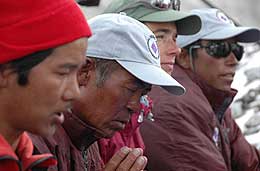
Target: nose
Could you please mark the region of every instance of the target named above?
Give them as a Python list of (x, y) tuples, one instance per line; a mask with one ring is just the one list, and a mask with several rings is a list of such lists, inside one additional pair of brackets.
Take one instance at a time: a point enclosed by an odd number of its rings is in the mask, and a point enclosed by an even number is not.
[(64, 93), (63, 95), (63, 99), (66, 101), (70, 101), (74, 100), (80, 96), (80, 92), (78, 80), (76, 75), (76, 73), (73, 77), (69, 78), (65, 84), (66, 84), (65, 87)]
[(226, 59), (226, 63), (229, 65), (238, 65), (238, 61), (239, 62), (234, 53), (232, 51)]
[(178, 46), (176, 42), (176, 38), (173, 38), (169, 40), (168, 45), (169, 46), (168, 50), (168, 54), (169, 54), (173, 57), (173, 61), (175, 61), (176, 55), (177, 57), (180, 53), (180, 48)]

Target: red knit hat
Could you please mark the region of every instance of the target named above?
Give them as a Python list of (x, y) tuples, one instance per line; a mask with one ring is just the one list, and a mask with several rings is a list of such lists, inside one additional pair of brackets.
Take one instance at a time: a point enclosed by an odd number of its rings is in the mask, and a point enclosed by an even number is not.
[(0, 0), (0, 64), (6, 63), (12, 60), (14, 60), (33, 53), (39, 51), (57, 47), (58, 46), (72, 41), (82, 37), (87, 37), (91, 36), (91, 31), (84, 16), (79, 7), (74, 0), (21, 0), (23, 1), (15, 0)]

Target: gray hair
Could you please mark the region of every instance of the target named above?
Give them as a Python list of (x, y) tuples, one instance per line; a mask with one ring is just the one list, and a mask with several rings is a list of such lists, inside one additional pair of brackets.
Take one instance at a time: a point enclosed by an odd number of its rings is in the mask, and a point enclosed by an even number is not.
[(96, 80), (96, 84), (98, 87), (102, 87), (105, 81), (109, 78), (110, 74), (117, 70), (120, 66), (121, 67), (115, 60), (102, 59), (98, 58), (91, 58), (94, 60), (95, 64), (96, 72), (97, 70), (96, 75), (97, 79)]

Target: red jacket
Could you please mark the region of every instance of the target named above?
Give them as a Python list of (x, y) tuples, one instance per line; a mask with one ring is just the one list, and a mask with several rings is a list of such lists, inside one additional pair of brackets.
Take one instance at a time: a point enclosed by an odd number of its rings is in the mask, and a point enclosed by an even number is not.
[(36, 168), (40, 168), (42, 169), (50, 167), (48, 166), (56, 165), (57, 163), (56, 159), (50, 154), (32, 155), (33, 151), (33, 145), (30, 139), (26, 133), (24, 132), (20, 137), (20, 139), (15, 153), (12, 148), (9, 144), (0, 133), (0, 171), (32, 171)]
[(150, 95), (154, 103), (153, 111), (155, 122), (145, 122), (141, 127), (141, 131), (146, 147), (145, 153), (148, 157), (148, 171), (155, 171), (161, 170), (166, 171), (259, 171), (259, 161), (260, 159), (258, 151), (247, 142), (241, 132), (238, 126), (232, 117), (231, 112), (229, 107), (237, 91), (225, 92), (217, 90), (207, 85), (193, 73), (176, 66), (174, 72), (174, 78), (178, 80), (186, 89), (186, 95), (178, 96), (171, 95), (159, 87), (154, 87), (151, 92)]

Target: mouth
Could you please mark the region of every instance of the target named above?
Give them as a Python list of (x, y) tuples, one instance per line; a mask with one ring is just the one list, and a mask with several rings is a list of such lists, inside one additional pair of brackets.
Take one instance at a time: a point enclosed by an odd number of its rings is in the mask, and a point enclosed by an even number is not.
[(232, 81), (234, 79), (234, 75), (236, 74), (233, 73), (227, 73), (229, 74), (225, 74), (221, 75), (221, 78), (227, 80)]
[(117, 130), (123, 130), (128, 122), (129, 121), (123, 121), (115, 120), (114, 122), (114, 126), (115, 126)]
[(171, 73), (172, 72), (174, 67), (174, 63), (172, 62), (164, 62), (166, 63), (161, 63), (162, 68), (168, 73)]
[(160, 64), (165, 65), (174, 65), (176, 63), (174, 61), (170, 61), (168, 62), (163, 62)]
[(53, 122), (56, 124), (62, 124), (64, 121), (64, 112), (66, 111), (62, 111), (60, 112), (55, 112), (53, 118)]

